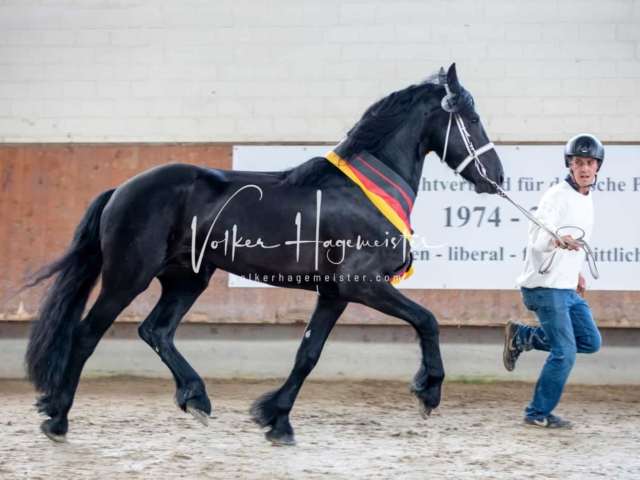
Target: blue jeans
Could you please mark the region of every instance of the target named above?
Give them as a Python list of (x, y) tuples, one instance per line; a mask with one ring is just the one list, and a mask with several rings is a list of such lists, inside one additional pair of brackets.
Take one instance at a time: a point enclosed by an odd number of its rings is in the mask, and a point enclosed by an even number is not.
[(531, 403), (525, 409), (526, 418), (542, 419), (549, 415), (558, 404), (565, 385), (576, 359), (576, 353), (596, 353), (601, 347), (601, 337), (587, 302), (578, 295), (575, 290), (542, 288), (521, 288), (524, 305), (530, 310), (535, 312), (540, 323), (540, 327), (519, 326), (514, 342), (516, 347), (524, 351), (528, 351), (533, 349), (550, 352), (537, 383)]

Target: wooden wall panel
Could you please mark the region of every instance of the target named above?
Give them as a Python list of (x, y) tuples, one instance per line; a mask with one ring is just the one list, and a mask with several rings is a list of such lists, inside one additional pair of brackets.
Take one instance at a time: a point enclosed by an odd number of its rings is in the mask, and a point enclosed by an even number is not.
[[(232, 168), (232, 146), (190, 145), (113, 145), (25, 145), (0, 147), (0, 320), (30, 320), (36, 316), (43, 290), (39, 287), (9, 298), (24, 276), (61, 254), (70, 242), (73, 232), (89, 203), (99, 192), (117, 186), (133, 176), (152, 167), (172, 162), (192, 163), (213, 168)], [(286, 289), (232, 289), (227, 287), (227, 274), (218, 271), (207, 290), (186, 316), (185, 321), (215, 323), (287, 323), (306, 322), (314, 306), (316, 294)], [(512, 319), (535, 324), (534, 314), (524, 309), (518, 291), (409, 290), (407, 295), (430, 309), (442, 325), (498, 325)], [(588, 292), (587, 297), (599, 325), (613, 327), (640, 327), (640, 292)], [(142, 321), (158, 299), (159, 289), (156, 282), (120, 316), (119, 321)], [(401, 322), (358, 305), (350, 305), (340, 323), (363, 324), (384, 324)]]

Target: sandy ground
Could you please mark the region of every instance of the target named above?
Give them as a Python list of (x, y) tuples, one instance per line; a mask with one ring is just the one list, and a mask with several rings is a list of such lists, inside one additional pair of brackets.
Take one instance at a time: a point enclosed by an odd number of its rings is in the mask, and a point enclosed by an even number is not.
[(573, 430), (549, 431), (521, 426), (522, 409), (531, 396), (532, 384), (499, 383), (475, 384), (444, 383), (443, 403), (427, 422), (422, 420), (412, 403), (405, 382), (307, 382), (291, 415), (298, 445), (293, 447), (275, 447), (266, 442), (260, 429), (248, 420), (248, 406), (256, 396), (279, 385), (279, 381), (206, 381), (214, 409), (209, 427), (204, 427), (192, 417), (177, 410), (173, 402), (174, 385), (169, 381), (122, 377), (83, 380), (70, 417), (68, 444), (54, 444), (39, 432), (40, 418), (33, 407), (35, 397), (29, 385), (19, 380), (0, 380), (0, 478), (270, 478), (339, 478), (553, 478), (640, 478), (640, 387), (569, 387), (557, 411), (577, 423)]

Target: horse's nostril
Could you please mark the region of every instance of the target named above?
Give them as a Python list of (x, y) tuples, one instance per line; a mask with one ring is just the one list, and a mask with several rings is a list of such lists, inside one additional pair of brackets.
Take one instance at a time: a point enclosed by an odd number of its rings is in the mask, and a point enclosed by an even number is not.
[(504, 182), (504, 173), (500, 173), (499, 180), (499, 185), (502, 186)]

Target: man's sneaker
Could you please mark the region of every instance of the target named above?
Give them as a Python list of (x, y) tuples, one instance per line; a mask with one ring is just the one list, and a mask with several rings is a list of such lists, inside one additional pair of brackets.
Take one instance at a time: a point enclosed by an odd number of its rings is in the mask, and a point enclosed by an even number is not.
[(518, 358), (523, 351), (515, 346), (514, 340), (518, 330), (518, 324), (510, 321), (505, 326), (504, 340), (503, 361), (506, 371), (513, 371), (515, 367)]
[(540, 427), (545, 428), (571, 428), (572, 425), (570, 421), (565, 420), (555, 415), (551, 414), (543, 419), (537, 419), (525, 417), (524, 420), (524, 424), (528, 426)]

